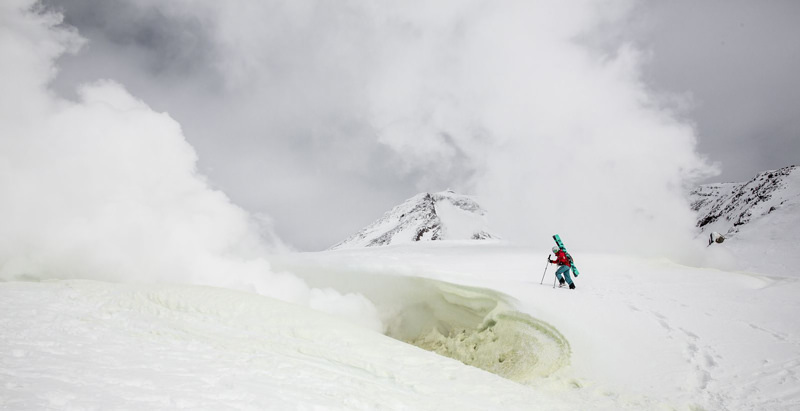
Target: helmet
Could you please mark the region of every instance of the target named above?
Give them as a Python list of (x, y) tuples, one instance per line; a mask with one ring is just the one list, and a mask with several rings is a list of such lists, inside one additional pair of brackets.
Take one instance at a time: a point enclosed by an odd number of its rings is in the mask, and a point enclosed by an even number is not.
[(560, 248), (558, 246), (554, 246), (552, 249), (553, 253), (556, 253), (560, 251)]

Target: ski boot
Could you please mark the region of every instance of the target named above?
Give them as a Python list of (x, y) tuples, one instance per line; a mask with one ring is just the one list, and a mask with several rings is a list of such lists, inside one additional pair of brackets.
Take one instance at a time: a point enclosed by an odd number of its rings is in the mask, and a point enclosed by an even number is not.
[(565, 280), (563, 278), (559, 278), (559, 287), (563, 287), (565, 284)]
[(569, 286), (570, 289), (574, 289), (576, 288), (574, 283), (570, 283)]

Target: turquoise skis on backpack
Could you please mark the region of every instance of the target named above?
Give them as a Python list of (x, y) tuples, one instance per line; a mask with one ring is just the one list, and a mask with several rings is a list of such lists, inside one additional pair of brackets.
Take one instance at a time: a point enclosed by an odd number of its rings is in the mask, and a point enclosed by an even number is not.
[(571, 256), (564, 245), (558, 234), (554, 235), (553, 234), (553, 238), (560, 249), (564, 251), (570, 263), (573, 274), (577, 277), (579, 276), (579, 272)]

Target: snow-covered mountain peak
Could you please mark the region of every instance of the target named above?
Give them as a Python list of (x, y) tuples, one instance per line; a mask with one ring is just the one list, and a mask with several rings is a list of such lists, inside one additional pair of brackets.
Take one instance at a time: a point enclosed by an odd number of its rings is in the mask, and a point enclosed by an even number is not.
[(330, 248), (333, 249), (367, 247), (420, 241), (447, 240), (489, 239), (497, 237), (487, 232), (486, 211), (471, 197), (457, 194), (449, 190), (436, 193), (421, 193), (407, 200), (386, 213), (379, 219), (344, 241)]
[(746, 183), (722, 183), (701, 185), (691, 193), (692, 207), (698, 214), (697, 226), (703, 231), (710, 232), (714, 231), (728, 235), (737, 234), (743, 226), (762, 219), (769, 215), (780, 214), (800, 207), (800, 167), (794, 165), (775, 170), (762, 172)]

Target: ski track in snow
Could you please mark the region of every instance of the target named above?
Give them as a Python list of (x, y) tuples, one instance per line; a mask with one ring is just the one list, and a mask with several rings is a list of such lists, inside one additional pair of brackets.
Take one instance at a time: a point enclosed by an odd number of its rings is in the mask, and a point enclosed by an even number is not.
[[(713, 306), (721, 300), (710, 298), (714, 303), (702, 304), (702, 299), (691, 301), (675, 298), (660, 299), (658, 295), (650, 293), (637, 293), (638, 303), (628, 300), (628, 307), (632, 310), (646, 315), (663, 330), (666, 339), (682, 347), (683, 359), (689, 366), (684, 388), (687, 393), (693, 393), (692, 397), (702, 399), (695, 401), (705, 409), (784, 409), (785, 404), (758, 395), (764, 387), (798, 383), (797, 371), (799, 347), (796, 341), (789, 341), (789, 334), (770, 330), (749, 322), (728, 317), (723, 308)], [(756, 371), (755, 362), (750, 358), (750, 375), (730, 375), (720, 368), (727, 366), (733, 368), (742, 358), (728, 358), (719, 352), (716, 345), (762, 344), (754, 341), (764, 341), (764, 344), (777, 343), (785, 347), (789, 344), (794, 347), (793, 359), (777, 366)], [(708, 330), (723, 329), (731, 325), (737, 331), (725, 333), (725, 338), (710, 338)], [(758, 331), (768, 339), (755, 337), (745, 329), (744, 325)], [(688, 312), (699, 317), (693, 321), (674, 314)], [(784, 281), (784, 285), (797, 289), (796, 281)], [(760, 349), (758, 355), (769, 356), (769, 349)], [(757, 294), (760, 290), (756, 288), (744, 292)], [(784, 317), (776, 309), (774, 318)], [(760, 304), (770, 304), (767, 297)], [(791, 395), (797, 397), (797, 389)], [(764, 359), (766, 366), (771, 362)], [(796, 397), (792, 403), (798, 404)], [(708, 289), (712, 289), (713, 285), (709, 284)], [(720, 281), (714, 283), (719, 287)], [(765, 321), (770, 317), (762, 317)]]

